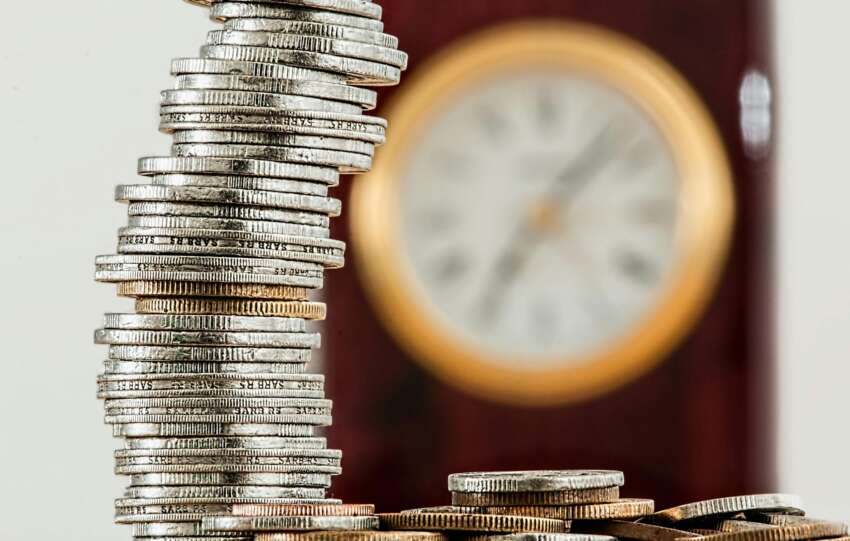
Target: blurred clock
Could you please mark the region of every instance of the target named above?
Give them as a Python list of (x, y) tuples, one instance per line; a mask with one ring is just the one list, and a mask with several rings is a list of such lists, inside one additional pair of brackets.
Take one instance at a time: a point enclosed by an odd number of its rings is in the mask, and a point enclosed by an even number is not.
[(543, 22), (503, 25), (461, 42), (418, 69), (386, 112), (392, 133), (371, 174), (356, 182), (350, 207), (352, 240), (367, 292), (387, 329), (417, 362), (451, 384), (488, 399), (530, 405), (570, 402), (594, 396), (632, 381), (659, 361), (691, 327), (712, 292), (727, 251), (733, 217), (732, 180), (720, 135), (698, 97), (672, 67), (641, 45), (619, 35), (590, 26)]

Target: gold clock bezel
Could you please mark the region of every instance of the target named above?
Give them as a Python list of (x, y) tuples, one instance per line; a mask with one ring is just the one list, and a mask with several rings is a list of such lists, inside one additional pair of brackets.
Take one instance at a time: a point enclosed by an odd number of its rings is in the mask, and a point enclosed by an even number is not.
[[(461, 41), (420, 68), (387, 108), (391, 132), (386, 146), (380, 150), (372, 172), (355, 181), (351, 201), (351, 232), (357, 267), (365, 288), (383, 324), (413, 359), (447, 382), (482, 398), (523, 405), (552, 405), (588, 399), (628, 383), (653, 368), (689, 331), (706, 305), (723, 266), (735, 217), (731, 170), (719, 132), (701, 100), (674, 68), (642, 45), (613, 32), (582, 24), (529, 21), (498, 27)], [(600, 79), (634, 99), (655, 123), (669, 143), (681, 177), (679, 257), (658, 303), (625, 335), (599, 353), (585, 357), (554, 360), (546, 369), (517, 370), (462, 341), (421, 293), (411, 266), (400, 254), (399, 172), (430, 117), (453, 98), (484, 79), (519, 66), (526, 70), (530, 65), (579, 72)], [(519, 367), (523, 359), (510, 359)]]

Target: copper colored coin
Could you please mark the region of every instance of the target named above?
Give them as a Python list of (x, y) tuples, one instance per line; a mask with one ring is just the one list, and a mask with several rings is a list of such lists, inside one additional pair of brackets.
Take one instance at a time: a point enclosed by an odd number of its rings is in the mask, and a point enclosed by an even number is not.
[(609, 488), (544, 492), (487, 493), (452, 492), (452, 504), (459, 506), (530, 506), (553, 505), (565, 505), (605, 503), (611, 503), (619, 500), (619, 487), (607, 487)]
[(700, 538), (699, 534), (677, 529), (642, 523), (612, 520), (614, 521), (588, 521), (576, 522), (572, 528), (573, 532), (607, 535), (623, 539), (641, 541), (674, 541), (687, 538)]
[(654, 509), (654, 501), (649, 499), (622, 499), (616, 502), (595, 504), (585, 504), (565, 506), (493, 506), (481, 508), (484, 513), (491, 514), (518, 515), (567, 520), (597, 520), (630, 519), (638, 518), (651, 514)]
[(476, 514), (444, 513), (390, 513), (388, 514), (379, 514), (382, 529), (405, 530), (444, 531), (501, 532), (509, 533), (516, 532), (564, 532), (568, 531), (569, 524), (562, 520), (516, 516)]
[(652, 516), (653, 521), (666, 522), (676, 522), (696, 519), (704, 517), (719, 515), (729, 515), (742, 512), (755, 511), (773, 511), (777, 510), (786, 511), (792, 514), (803, 514), (801, 497), (788, 494), (756, 494), (713, 499), (691, 503), (659, 511)]
[(209, 282), (151, 281), (131, 281), (118, 283), (118, 295), (128, 297), (199, 297), (269, 299), (278, 300), (307, 300), (308, 290), (304, 288), (280, 285), (223, 283)]
[(797, 541), (844, 536), (849, 532), (846, 524), (834, 522), (810, 520), (791, 525), (781, 526), (768, 526), (764, 528), (747, 528), (732, 532), (724, 532), (702, 537), (701, 541)]
[(231, 514), (242, 516), (368, 516), (375, 514), (375, 506), (371, 504), (312, 505), (273, 504), (235, 504)]

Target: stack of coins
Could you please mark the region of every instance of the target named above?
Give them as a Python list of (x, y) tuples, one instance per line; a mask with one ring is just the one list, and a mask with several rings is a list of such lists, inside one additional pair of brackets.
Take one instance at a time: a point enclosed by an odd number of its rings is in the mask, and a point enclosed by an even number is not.
[(174, 137), (170, 156), (141, 158), (137, 170), (148, 182), (117, 187), (116, 199), (129, 205), (129, 224), (118, 232), (118, 254), (96, 258), (96, 280), (117, 283), (119, 295), (136, 298), (135, 313), (106, 315), (104, 327), (96, 332), (95, 342), (108, 345), (108, 358), (98, 383), (108, 422), (126, 447), (116, 452), (116, 473), (130, 476), (130, 487), (116, 503), (117, 522), (131, 524), (136, 538), (250, 538), (250, 528), (214, 523), (203, 529), (203, 518), (231, 514), (235, 506), (270, 505), (289, 518), (275, 521), (296, 529), (376, 528), (373, 510), (347, 506), (325, 496), (333, 475), (341, 473), (341, 452), (327, 449), (325, 439), (314, 435), (315, 428), (331, 425), (331, 402), (325, 399), (323, 375), (308, 373), (306, 366), (321, 337), (308, 324), (325, 316), (325, 305), (308, 300), (310, 292), (322, 287), (325, 269), (343, 266), (345, 244), (330, 238), (329, 220), (340, 213), (340, 201), (328, 196), (342, 174), (369, 170), (375, 147), (384, 141), (386, 121), (363, 114), (376, 105), (377, 93), (362, 86), (396, 84), (407, 62), (394, 37), (384, 34), (380, 6), (368, 0), (287, 0), (241, 1), (197, 0), (223, 28), (210, 32), (198, 58), (178, 58), (171, 64), (176, 86), (162, 93), (160, 128)]

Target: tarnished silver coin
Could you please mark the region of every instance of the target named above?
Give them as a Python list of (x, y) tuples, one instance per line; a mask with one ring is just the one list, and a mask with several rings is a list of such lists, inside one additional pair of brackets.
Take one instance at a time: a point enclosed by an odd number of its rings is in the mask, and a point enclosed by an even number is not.
[(294, 163), (313, 164), (335, 167), (344, 172), (365, 172), (372, 168), (372, 157), (363, 154), (311, 148), (255, 145), (220, 144), (190, 143), (192, 144), (172, 144), (172, 155), (183, 157), (219, 157), (245, 159), (260, 159)]
[(315, 238), (330, 238), (330, 230), (325, 228), (296, 224), (276, 222), (191, 217), (150, 216), (130, 216), (127, 223), (128, 227), (151, 228), (168, 228), (205, 229), (239, 231), (284, 235), (307, 236)]
[(327, 474), (297, 473), (153, 473), (149, 474), (130, 475), (130, 486), (221, 486), (234, 485), (289, 487), (297, 488), (310, 487), (326, 488), (330, 486), (331, 476)]
[(114, 345), (109, 347), (108, 352), (110, 360), (151, 362), (156, 361), (196, 363), (234, 363), (238, 362), (253, 363), (294, 363), (301, 364), (309, 362), (311, 358), (310, 350), (301, 349), (273, 348), (229, 348), (194, 346), (154, 346)]
[(130, 438), (125, 441), (125, 450), (216, 450), (239, 449), (325, 449), (327, 444), (326, 439), (319, 437), (251, 437), (224, 436), (216, 437), (150, 438)]
[[(363, 141), (346, 138), (325, 137), (293, 134), (241, 131), (201, 130), (184, 130), (173, 134), (172, 139), (174, 143), (201, 143), (298, 147), (329, 150), (373, 156), (375, 149), (374, 144)], [(312, 195), (327, 195), (327, 186), (317, 185), (323, 189), (325, 193), (317, 193)], [(244, 180), (253, 177), (237, 177)], [(285, 190), (271, 190), (275, 191), (287, 191)], [(309, 184), (315, 186), (315, 182)]]
[[(365, 18), (379, 20), (382, 15), (382, 10), (381, 6), (369, 0), (265, 0), (264, 4), (298, 6), (311, 9), (343, 13)], [(206, 6), (214, 5), (220, 0), (187, 0), (191, 3)]]
[(568, 533), (536, 533), (526, 532), (524, 533), (498, 534), (488, 535), (473, 535), (465, 538), (466, 541), (616, 541), (615, 537), (603, 535)]
[(146, 314), (126, 313), (105, 313), (104, 318), (104, 328), (119, 329), (173, 330), (200, 331), (243, 331), (266, 332), (283, 332), (294, 333), (307, 331), (307, 320), (296, 318), (243, 316), (217, 315)]
[(325, 490), (321, 488), (287, 487), (236, 485), (228, 486), (132, 486), (125, 489), (124, 497), (135, 499), (180, 498), (270, 498), (293, 499), (309, 499), (324, 500)]
[(227, 30), (247, 32), (268, 32), (281, 34), (314, 36), (324, 38), (365, 43), (392, 49), (397, 49), (399, 44), (398, 38), (386, 33), (363, 29), (341, 24), (325, 23), (306, 21), (298, 21), (276, 18), (258, 18), (232, 18), (225, 20), (223, 27)]
[[(167, 174), (150, 177), (152, 185), (171, 186), (178, 186), (240, 189), (302, 194), (320, 197), (327, 197), (329, 190), (328, 184), (307, 181), (283, 179), (244, 176), (230, 175), (195, 175)], [(194, 133), (193, 131), (178, 133)]]
[(330, 220), (327, 215), (300, 211), (269, 208), (261, 208), (226, 205), (161, 202), (131, 202), (128, 206), (128, 216), (194, 217), (227, 220), (242, 220), (301, 224), (325, 228), (329, 227)]
[(237, 362), (179, 362), (157, 361), (133, 361), (105, 360), (104, 365), (105, 375), (119, 376), (164, 375), (168, 376), (181, 374), (202, 376), (209, 375), (219, 375), (252, 376), (261, 374), (282, 375), (300, 375), (306, 371), (306, 364), (286, 362), (282, 363), (268, 362), (258, 363), (235, 361)]
[(95, 343), (102, 344), (133, 345), (172, 346), (190, 345), (209, 346), (304, 348), (315, 348), (320, 346), (320, 335), (316, 333), (243, 332), (199, 331), (161, 331), (139, 330), (98, 329), (95, 333)]
[[(320, 83), (337, 84), (342, 85), (346, 84), (346, 77), (342, 75), (320, 70), (315, 70), (289, 65), (197, 58), (177, 58), (171, 62), (171, 74), (177, 76), (191, 74), (242, 75), (247, 76), (286, 80), (300, 80)], [(238, 9), (260, 9), (262, 6), (240, 3), (231, 5), (243, 6)]]
[(310, 425), (282, 424), (267, 424), (255, 419), (255, 422), (230, 423), (130, 423), (112, 426), (113, 436), (130, 438), (212, 437), (314, 437), (314, 426)]
[(336, 25), (362, 29), (374, 32), (383, 32), (384, 28), (382, 21), (366, 17), (349, 15), (337, 12), (326, 11), (315, 9), (306, 9), (288, 6), (284, 4), (274, 3), (253, 4), (249, 3), (220, 1), (211, 6), (211, 18), (227, 21), (233, 19), (276, 19), (290, 21), (300, 21)]
[(318, 111), (331, 113), (357, 115), (363, 113), (363, 107), (358, 104), (344, 102), (308, 96), (241, 90), (205, 89), (174, 89), (162, 91), (160, 103), (162, 107), (192, 105), (214, 105), (228, 107), (251, 107), (268, 108), (299, 111)]
[(378, 516), (260, 516), (244, 517), (232, 516), (228, 517), (221, 516), (217, 517), (204, 517), (203, 522), (203, 530), (207, 532), (232, 531), (232, 532), (257, 531), (298, 531), (337, 530), (353, 531), (377, 529), (379, 524)]
[(478, 472), (453, 474), (448, 477), (448, 486), (450, 491), (457, 492), (499, 493), (504, 492), (541, 492), (591, 489), (622, 486), (624, 482), (623, 472), (606, 470), (542, 470), (534, 471)]
[[(336, 185), (339, 181), (339, 172), (330, 167), (309, 166), (302, 164), (294, 164), (263, 160), (219, 158), (182, 158), (181, 157), (144, 157), (139, 159), (137, 170), (140, 175), (147, 176), (172, 173), (193, 174), (212, 174), (239, 175), (291, 179), (321, 182), (330, 185)], [(293, 112), (292, 117), (308, 119), (331, 117), (320, 113), (305, 113), (297, 114)]]

